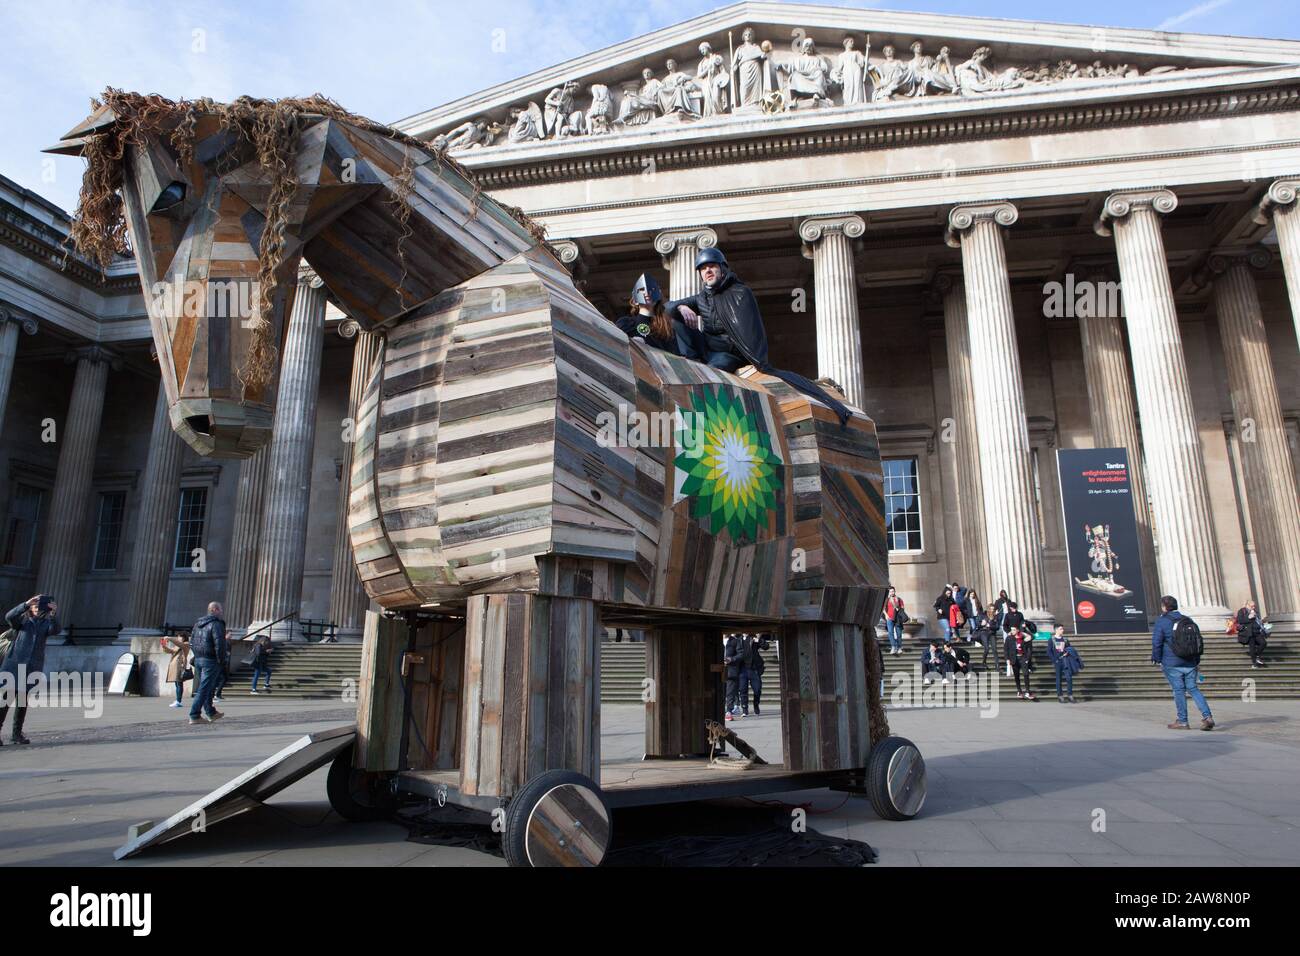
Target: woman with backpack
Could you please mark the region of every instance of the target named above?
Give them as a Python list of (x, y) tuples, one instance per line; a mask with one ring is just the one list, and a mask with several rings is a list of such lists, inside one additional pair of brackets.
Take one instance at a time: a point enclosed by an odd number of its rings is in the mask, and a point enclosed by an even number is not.
[(259, 695), (257, 688), (259, 677), (265, 675), (264, 692), (269, 692), (271, 688), (271, 670), (269, 665), (271, 652), (271, 638), (267, 635), (263, 635), (255, 640), (251, 654), (247, 661), (253, 668), (252, 684), (250, 692), (253, 695)]
[(910, 619), (905, 611), (903, 599), (897, 595), (896, 590), (892, 585), (889, 589), (884, 611), (884, 615), (891, 649), (889, 654), (894, 655), (902, 654), (903, 625)]

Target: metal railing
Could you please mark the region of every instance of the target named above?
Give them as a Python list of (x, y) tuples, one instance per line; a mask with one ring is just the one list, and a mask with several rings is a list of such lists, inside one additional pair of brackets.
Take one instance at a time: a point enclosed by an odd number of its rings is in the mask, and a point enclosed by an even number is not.
[(62, 635), (66, 645), (95, 646), (101, 646), (114, 643), (125, 626), (121, 622), (114, 626), (97, 626), (71, 625), (63, 629)]

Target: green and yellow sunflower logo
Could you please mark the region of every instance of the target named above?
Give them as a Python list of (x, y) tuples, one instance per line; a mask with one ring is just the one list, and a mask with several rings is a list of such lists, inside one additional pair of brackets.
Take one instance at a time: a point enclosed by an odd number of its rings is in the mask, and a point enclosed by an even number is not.
[(746, 410), (740, 397), (719, 387), (691, 392), (691, 408), (678, 408), (675, 468), (675, 502), (691, 498), (691, 516), (704, 520), (715, 535), (725, 529), (733, 540), (756, 540), (759, 527), (765, 525), (777, 506), (776, 496), (783, 485), (783, 463), (762, 420)]

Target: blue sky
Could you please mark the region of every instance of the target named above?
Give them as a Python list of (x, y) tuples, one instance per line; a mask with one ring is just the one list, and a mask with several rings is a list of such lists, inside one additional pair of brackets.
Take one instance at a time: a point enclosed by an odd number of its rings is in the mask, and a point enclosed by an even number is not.
[[(107, 85), (176, 97), (208, 95), (223, 101), (245, 93), (269, 97), (322, 92), (351, 110), (388, 122), (543, 67), (696, 16), (726, 4), (708, 0), (448, 0), (422, 4), (411, 0), (274, 0), (134, 2), (57, 0), (6, 0), (0, 8), (0, 34), (9, 37), (0, 71), (1, 173), (69, 210), (74, 207), (82, 169), (80, 159), (44, 156), (39, 152), (87, 114), (89, 98)], [(1280, 15), (1277, 0), (1095, 0), (1088, 4), (1022, 0), (907, 0), (860, 2), (823, 1), (830, 5), (1042, 20), (1205, 33), (1300, 39), (1300, 25), (1294, 17)], [(493, 39), (504, 36), (504, 52), (493, 52)]]

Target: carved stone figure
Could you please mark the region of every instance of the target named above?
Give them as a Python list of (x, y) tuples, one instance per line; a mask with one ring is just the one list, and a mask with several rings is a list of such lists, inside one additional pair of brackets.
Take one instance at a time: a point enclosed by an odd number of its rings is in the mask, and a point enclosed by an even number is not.
[(912, 74), (907, 64), (895, 58), (895, 48), (891, 45), (886, 45), (882, 48), (883, 60), (870, 65), (868, 69), (873, 81), (872, 102), (887, 102), (897, 96), (906, 95), (911, 92), (913, 84)]
[(620, 104), (616, 123), (623, 126), (634, 126), (643, 125), (659, 114), (661, 82), (653, 76), (653, 71), (646, 67), (642, 72), (642, 86), (638, 89), (626, 90)]
[(755, 30), (747, 27), (742, 33), (742, 44), (734, 51), (733, 66), (737, 73), (736, 107), (759, 106), (765, 94), (772, 91), (765, 79), (770, 63), (767, 52), (754, 42)]
[(980, 47), (974, 51), (970, 59), (958, 66), (955, 72), (957, 83), (957, 92), (962, 95), (978, 95), (1018, 88), (1025, 84), (1016, 68), (1011, 68), (1001, 73), (996, 73), (988, 69), (984, 64), (991, 54), (990, 47)]
[(434, 145), (447, 151), (480, 148), (492, 145), (501, 128), (499, 124), (489, 123), (483, 116), (460, 125), (447, 133), (435, 138)]
[(515, 107), (510, 110), (510, 117), (513, 123), (507, 137), (510, 143), (519, 143), (543, 139), (544, 135), (543, 113), (535, 102), (529, 102), (526, 108)]
[(919, 41), (914, 41), (910, 46), (913, 56), (907, 65), (912, 78), (910, 96), (925, 96), (931, 91), (943, 93), (951, 93), (955, 91), (955, 80), (948, 57), (947, 47), (942, 48), (939, 58), (929, 57), (923, 53), (923, 44)]
[(855, 39), (849, 35), (843, 39), (844, 51), (836, 58), (836, 65), (831, 75), (831, 82), (841, 88), (843, 105), (859, 105), (867, 102), (866, 81), (866, 58), (862, 52), (855, 49)]
[(658, 98), (661, 111), (665, 116), (676, 114), (690, 118), (697, 118), (701, 116), (702, 91), (690, 75), (678, 69), (676, 61), (670, 58), (666, 63), (667, 73), (661, 84)]
[(585, 118), (582, 111), (575, 109), (573, 94), (578, 85), (576, 81), (569, 81), (560, 88), (555, 88), (550, 91), (544, 101), (543, 124), (545, 135), (550, 138), (562, 138), (572, 135), (580, 135), (585, 132)]
[(776, 70), (789, 75), (788, 93), (793, 103), (808, 101), (816, 105), (831, 105), (828, 87), (830, 76), (830, 65), (827, 59), (816, 51), (815, 44), (811, 37), (805, 37), (798, 44), (798, 55), (791, 62), (776, 64)]
[(585, 120), (587, 131), (593, 135), (603, 135), (611, 132), (610, 125), (612, 110), (612, 100), (608, 87), (603, 84), (593, 84), (590, 88), (592, 102), (586, 113)]
[(697, 67), (696, 81), (703, 94), (702, 110), (704, 117), (725, 114), (728, 104), (728, 96), (727, 89), (730, 84), (730, 74), (723, 56), (713, 52), (710, 43), (702, 42), (698, 47), (701, 59)]

